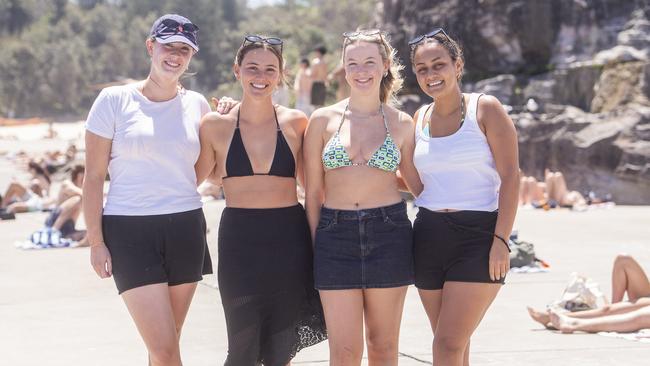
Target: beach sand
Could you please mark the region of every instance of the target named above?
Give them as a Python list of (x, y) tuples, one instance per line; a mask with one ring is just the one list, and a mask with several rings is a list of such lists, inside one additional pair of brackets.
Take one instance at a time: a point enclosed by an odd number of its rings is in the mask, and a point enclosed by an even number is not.
[[(578, 212), (563, 210), (520, 210), (516, 223), (520, 239), (535, 243), (538, 256), (551, 264), (550, 273), (510, 274), (503, 288), (472, 339), (471, 365), (647, 365), (650, 358), (650, 345), (589, 334), (564, 335), (545, 330), (527, 316), (526, 306), (543, 307), (560, 296), (571, 272), (576, 271), (592, 277), (609, 297), (611, 265), (616, 254), (623, 252), (633, 254), (650, 273), (650, 207), (617, 206), (613, 208)], [(23, 240), (42, 225), (46, 213), (18, 214), (17, 220), (0, 222), (0, 365), (125, 365), (146, 365), (146, 351), (136, 329), (115, 289), (112, 279), (100, 280), (90, 268), (88, 248), (75, 248), (26, 251), (13, 248), (14, 241)], [(225, 324), (215, 277), (207, 275), (199, 287), (184, 327), (181, 348), (185, 365), (219, 365), (225, 360), (227, 347)], [(431, 360), (431, 330), (415, 289), (410, 287), (407, 295), (400, 340), (400, 365), (423, 365)], [(68, 140), (10, 140), (0, 139), (0, 151), (29, 150), (67, 146)], [(210, 201), (204, 207), (209, 227), (209, 245), (216, 270), (216, 238), (219, 215), (224, 206), (223, 201)], [(294, 365), (327, 365), (328, 351), (326, 342), (302, 351), (294, 360)], [(14, 164), (0, 156), (0, 190), (16, 170)], [(416, 209), (410, 208), (410, 216), (414, 217)], [(0, 127), (1, 137), (8, 127)]]

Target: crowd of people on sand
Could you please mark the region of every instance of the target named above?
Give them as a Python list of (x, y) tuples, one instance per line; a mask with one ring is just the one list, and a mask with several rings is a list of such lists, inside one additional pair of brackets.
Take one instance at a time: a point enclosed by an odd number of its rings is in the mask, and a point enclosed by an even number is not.
[[(206, 239), (207, 226), (197, 185), (209, 181), (201, 190), (205, 195), (226, 196), (218, 233), (218, 281), (228, 340), (227, 365), (287, 365), (299, 350), (328, 339), (331, 365), (361, 365), (365, 344), (369, 364), (396, 365), (402, 312), (408, 285), (416, 285), (431, 328), (434, 365), (469, 365), (470, 338), (501, 289), (510, 267), (508, 242), (519, 201), (529, 204), (553, 200), (559, 205), (576, 205), (582, 201), (568, 190), (561, 173), (548, 172), (543, 186), (531, 179), (520, 179), (516, 129), (499, 101), (493, 96), (460, 91), (465, 57), (458, 43), (440, 27), (410, 40), (410, 66), (423, 93), (433, 99), (412, 117), (396, 108), (395, 96), (402, 83), (402, 67), (387, 33), (374, 28), (343, 33), (341, 67), (329, 74), (324, 58), (328, 50), (316, 46), (312, 61), (302, 60), (295, 82), (296, 110), (275, 102), (288, 99), (277, 92), (286, 75), (281, 38), (245, 34), (233, 60), (233, 71), (242, 88), (242, 100), (220, 99), (213, 113), (203, 95), (184, 88), (180, 82), (198, 48), (198, 27), (182, 15), (166, 14), (155, 21), (144, 43), (151, 62), (146, 80), (103, 89), (90, 110), (85, 127), (85, 170), (72, 169), (65, 193), (58, 193), (50, 222), (60, 230), (83, 210), (92, 267), (100, 278), (112, 277), (147, 349), (149, 365), (181, 365), (179, 339), (198, 281), (214, 271)], [(49, 188), (50, 176), (41, 164), (29, 164), (32, 180), (11, 186), (3, 197), (5, 211)], [(628, 285), (642, 277), (629, 259), (620, 258), (615, 266), (616, 297), (624, 291), (635, 305), (644, 291)], [(587, 329), (571, 314), (529, 310), (536, 321), (566, 331)], [(400, 192), (412, 192), (419, 213), (412, 224)], [(325, 107), (328, 83), (338, 83), (337, 102)], [(305, 206), (299, 203), (297, 186), (304, 186)], [(108, 195), (102, 193), (107, 174), (111, 177)]]
[(23, 151), (13, 155), (11, 159), (17, 165), (19, 170), (25, 170), (25, 177), (14, 177), (0, 196), (0, 220), (12, 220), (16, 218), (16, 214), (31, 212), (49, 212), (43, 224), (45, 228), (56, 233), (56, 237), (69, 239), (79, 246), (84, 246), (88, 243), (85, 239), (85, 231), (76, 229), (77, 221), (81, 214), (82, 186), (84, 178), (85, 166), (78, 157), (77, 147), (72, 143), (64, 150), (47, 151), (42, 154), (30, 154)]

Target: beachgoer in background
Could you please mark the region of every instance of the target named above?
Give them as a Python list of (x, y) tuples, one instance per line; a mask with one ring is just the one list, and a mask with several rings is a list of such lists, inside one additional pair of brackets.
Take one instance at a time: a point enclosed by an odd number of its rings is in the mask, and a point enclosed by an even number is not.
[[(641, 329), (650, 328), (650, 281), (640, 265), (632, 256), (622, 254), (617, 256), (614, 262), (612, 272), (612, 294), (611, 303), (595, 309), (572, 312), (568, 312), (554, 308), (550, 308), (544, 311), (528, 307), (528, 312), (532, 319), (549, 329), (558, 329), (568, 334), (575, 331), (594, 332), (633, 332)], [(627, 300), (623, 299), (627, 293)]]
[[(93, 104), (86, 123), (86, 175), (83, 187), (83, 206), (91, 249), (91, 264), (99, 277), (106, 278), (112, 276), (148, 350), (150, 365), (181, 365), (179, 339), (182, 327), (198, 282), (204, 274), (213, 273), (205, 236), (206, 228), (194, 167), (200, 152), (199, 135), (199, 121), (211, 109), (203, 96), (180, 86), (179, 79), (186, 71), (193, 55), (199, 50), (197, 41), (198, 27), (182, 16), (168, 13), (155, 21), (146, 42), (146, 50), (151, 59), (150, 73), (144, 81), (126, 85), (108, 87), (102, 91)], [(105, 205), (102, 209), (102, 190), (108, 169), (111, 180)]]
[[(547, 169), (545, 172), (545, 177), (544, 182), (539, 182), (535, 177), (522, 175), (520, 179), (519, 202), (520, 205), (529, 205), (536, 208), (546, 208), (567, 207), (577, 209), (583, 208), (589, 203), (580, 192), (569, 190), (564, 176), (561, 172), (553, 172)], [(601, 203), (596, 201), (594, 199), (594, 203)]]
[(324, 57), (328, 50), (323, 46), (318, 46), (313, 50), (314, 56), (310, 67), (311, 73), (310, 77), (312, 82), (310, 93), (310, 102), (313, 107), (317, 108), (324, 105), (327, 93), (326, 83), (328, 74), (327, 65)]
[(8, 214), (7, 218), (11, 218), (13, 214), (18, 213), (39, 211), (45, 209), (48, 202), (48, 195), (51, 182), (51, 178), (44, 168), (34, 161), (30, 160), (28, 163), (28, 171), (31, 175), (28, 183), (22, 183), (15, 180), (9, 184), (4, 194), (0, 198), (1, 202), (0, 211), (3, 214)]
[(226, 202), (219, 225), (218, 244), (218, 274), (219, 290), (225, 315), (228, 338), (227, 366), (287, 365), (299, 350), (324, 340), (326, 335), (320, 302), (313, 285), (312, 256), (309, 228), (303, 207), (297, 202), (296, 181), (302, 179), (302, 141), (307, 119), (303, 112), (272, 104), (273, 89), (284, 77), (283, 71), (282, 42), (279, 38), (247, 34), (236, 54), (234, 72), (243, 89), (242, 102), (226, 114), (209, 113), (202, 119), (200, 131), (202, 151), (195, 167), (199, 183), (212, 173), (213, 179), (222, 181)]
[(85, 167), (81, 163), (73, 166), (70, 172), (70, 178), (62, 182), (54, 207), (45, 222), (46, 227), (50, 227), (57, 230), (61, 233), (61, 237), (68, 238), (80, 243), (79, 247), (87, 245), (86, 235), (86, 231), (76, 230), (75, 226), (82, 210), (82, 189), (85, 172)]
[(315, 287), (320, 290), (328, 329), (331, 365), (360, 365), (364, 347), (364, 323), (369, 365), (397, 365), (399, 336), (403, 307), (408, 285), (413, 284), (412, 228), (398, 186), (396, 171), (400, 170), (407, 183), (419, 181), (412, 162), (414, 127), (411, 117), (392, 106), (395, 94), (402, 84), (400, 65), (384, 33), (379, 30), (361, 30), (344, 34), (342, 59), (347, 80), (351, 87), (350, 98), (318, 110), (312, 114), (305, 137), (306, 205), (314, 245)]
[(460, 46), (440, 28), (410, 40), (412, 68), (420, 87), (434, 102), (421, 108), (415, 115), (416, 145), (413, 159), (423, 184), (422, 193), (414, 192), (419, 210), (414, 225), (415, 282), (434, 334), (433, 347), (433, 365), (469, 365), (470, 338), (500, 290), (509, 269), (509, 246), (507, 241), (511, 232), (517, 208), (519, 173), (516, 129), (500, 102), (494, 96), (462, 93), (459, 84), (463, 73), (464, 61)]
[(304, 57), (300, 62), (299, 67), (294, 82), (294, 88), (296, 100), (295, 108), (303, 112), (309, 117), (313, 109), (311, 105), (311, 74), (309, 60)]
[(335, 83), (337, 88), (336, 91), (336, 100), (339, 101), (349, 97), (350, 93), (350, 87), (346, 80), (345, 75), (345, 69), (343, 65), (340, 65), (328, 75), (328, 81)]

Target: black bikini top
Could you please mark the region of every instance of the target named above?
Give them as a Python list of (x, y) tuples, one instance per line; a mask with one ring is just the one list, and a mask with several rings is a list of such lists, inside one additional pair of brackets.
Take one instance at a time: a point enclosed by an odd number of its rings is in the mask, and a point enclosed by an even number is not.
[(266, 173), (254, 173), (249, 157), (244, 146), (240, 131), (239, 125), (240, 109), (238, 112), (236, 126), (226, 158), (226, 177), (223, 178), (263, 175), (295, 178), (295, 160), (292, 152), (280, 128), (275, 107), (274, 110), (274, 115), (277, 127), (277, 135), (276, 146), (273, 159), (270, 170)]

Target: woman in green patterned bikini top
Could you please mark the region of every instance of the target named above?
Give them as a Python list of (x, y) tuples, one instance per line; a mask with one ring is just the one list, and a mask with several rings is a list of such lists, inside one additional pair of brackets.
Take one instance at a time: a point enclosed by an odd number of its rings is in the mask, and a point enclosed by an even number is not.
[(412, 231), (406, 208), (399, 191), (398, 168), (406, 184), (416, 193), (421, 185), (412, 161), (414, 142), (414, 123), (410, 117), (392, 106), (393, 96), (401, 84), (400, 67), (385, 34), (377, 29), (344, 33), (343, 60), (346, 81), (350, 86), (350, 97), (335, 104), (316, 110), (311, 116), (303, 144), (305, 170), (306, 208), (314, 245), (314, 285), (320, 292), (327, 325), (331, 363), (359, 365), (364, 351), (364, 322), (368, 337), (368, 359), (370, 364), (397, 365), (399, 327), (407, 286), (413, 282)]
[[(345, 113), (343, 114), (338, 128), (323, 150), (322, 158), (323, 166), (328, 170), (339, 168), (341, 167), (365, 165), (385, 171), (390, 172), (395, 172), (398, 168), (401, 160), (401, 156), (399, 148), (395, 143), (388, 128), (388, 124), (383, 110), (383, 106), (380, 106), (380, 110), (386, 131), (386, 136), (384, 141), (380, 147), (376, 150), (368, 161), (363, 163), (358, 163), (352, 162), (347, 151), (340, 141), (340, 130), (345, 120)], [(349, 109), (349, 103), (345, 109), (346, 113)]]

